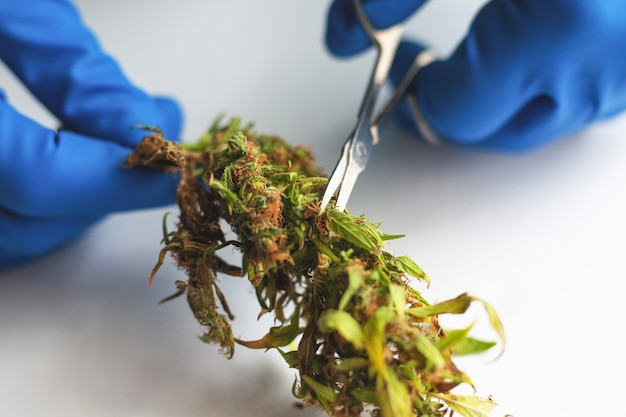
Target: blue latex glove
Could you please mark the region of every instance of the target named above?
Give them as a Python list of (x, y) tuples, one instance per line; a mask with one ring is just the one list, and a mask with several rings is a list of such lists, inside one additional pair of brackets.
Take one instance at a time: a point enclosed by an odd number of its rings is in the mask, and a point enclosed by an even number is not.
[(170, 204), (174, 202), (176, 179), (172, 176), (141, 169), (125, 170), (123, 165), (127, 156), (146, 133), (132, 127), (140, 124), (163, 128), (166, 138), (178, 138), (181, 122), (181, 113), (176, 103), (169, 99), (153, 98), (130, 83), (114, 60), (105, 54), (71, 2), (63, 0), (0, 0), (0, 58), (35, 96), (58, 118), (64, 129), (58, 132), (47, 129), (13, 109), (0, 89), (0, 268), (14, 265), (46, 253), (77, 238), (92, 224), (112, 212)]
[[(453, 143), (516, 152), (534, 148), (582, 128), (594, 121), (607, 118), (621, 112), (626, 106), (626, 2), (618, 0), (493, 0), (484, 6), (474, 20), (466, 36), (449, 58), (425, 66), (416, 77), (412, 89), (425, 120), (438, 135)], [(367, 47), (368, 43), (363, 32), (356, 28), (348, 0), (337, 0), (332, 4), (328, 19), (327, 44), (331, 52), (340, 56), (349, 56)], [(416, 0), (370, 0), (366, 6), (370, 20), (383, 22), (385, 26), (402, 21), (423, 3)], [(392, 70), (392, 77), (397, 81), (424, 47), (413, 42), (402, 42)], [(408, 109), (405, 105), (402, 111), (408, 121)]]

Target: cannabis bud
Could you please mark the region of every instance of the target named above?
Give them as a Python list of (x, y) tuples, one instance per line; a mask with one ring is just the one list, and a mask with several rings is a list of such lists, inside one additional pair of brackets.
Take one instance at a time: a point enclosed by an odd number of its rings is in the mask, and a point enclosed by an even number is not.
[[(331, 208), (321, 213), (319, 203), (328, 180), (314, 164), (311, 152), (303, 147), (292, 147), (279, 137), (257, 134), (235, 118), (224, 124), (218, 119), (196, 144), (180, 144), (166, 140), (156, 128), (140, 143), (127, 162), (128, 167), (139, 165), (154, 167), (181, 175), (176, 197), (180, 212), (176, 230), (170, 231), (164, 226), (163, 248), (150, 278), (150, 283), (168, 253), (185, 272), (187, 279), (176, 281), (177, 292), (166, 300), (184, 294), (195, 317), (204, 328), (203, 341), (218, 344), (227, 357), (232, 357), (236, 343), (254, 349), (277, 349), (289, 366), (299, 370), (293, 393), (307, 404), (319, 406), (331, 416), (359, 416), (364, 409), (385, 417), (429, 416), (443, 417), (455, 414), (468, 417), (487, 416), (495, 405), (493, 400), (451, 393), (457, 385), (473, 383), (452, 361), (452, 356), (485, 352), (496, 343), (477, 340), (468, 335), (471, 328), (443, 331), (437, 317), (443, 314), (463, 314), (473, 301), (483, 302), (495, 332), (504, 340), (502, 326), (495, 311), (488, 303), (467, 294), (431, 306), (414, 286), (417, 281), (428, 283), (430, 278), (407, 256), (394, 256), (384, 250), (385, 241), (401, 237), (385, 234), (364, 218)], [(269, 328), (265, 336), (257, 340), (241, 340), (234, 337), (230, 322), (233, 318), (226, 299), (218, 285), (218, 274), (247, 276), (257, 295), (261, 315), (272, 314), (279, 325)], [(219, 256), (219, 250), (231, 246), (242, 252), (242, 265), (230, 265)], [(221, 225), (226, 222), (238, 238), (228, 241)]]

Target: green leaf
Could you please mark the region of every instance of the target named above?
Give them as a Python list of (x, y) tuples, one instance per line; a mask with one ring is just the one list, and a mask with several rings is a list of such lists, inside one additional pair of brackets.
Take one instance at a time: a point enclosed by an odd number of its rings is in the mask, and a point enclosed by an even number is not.
[(351, 371), (365, 367), (369, 365), (369, 361), (367, 358), (356, 357), (350, 358), (343, 359), (339, 362), (334, 365), (334, 368), (341, 371)]
[(410, 286), (405, 286), (405, 290), (408, 296), (417, 300), (423, 304), (424, 305), (430, 306), (430, 303), (424, 298), (420, 292), (414, 288)]
[(379, 393), (379, 403), (383, 417), (410, 417), (413, 415), (411, 398), (409, 394), (408, 387), (402, 382), (398, 378), (393, 372), (389, 371), (384, 377), (384, 381), (385, 389)]
[(385, 364), (384, 351), (385, 338), (384, 337), (384, 329), (390, 316), (388, 308), (384, 307), (380, 307), (376, 312), (365, 324), (363, 329), (364, 335), (364, 346), (370, 361), (372, 368), (370, 371), (374, 370), (377, 374), (382, 375), (386, 373), (387, 369)]
[(297, 351), (286, 351), (286, 352), (280, 349), (277, 349), (283, 358), (290, 368), (293, 368), (298, 369), (299, 366), (298, 353)]
[(472, 337), (468, 337), (457, 343), (454, 347), (454, 354), (458, 356), (463, 355), (477, 354), (485, 352), (498, 344), (492, 341), (486, 341), (480, 340)]
[(445, 336), (438, 340), (436, 343), (440, 351), (451, 348), (455, 348), (458, 344), (463, 342), (463, 340), (467, 338), (469, 333), (473, 327), (473, 324), (463, 329), (455, 329), (451, 330), (447, 329), (445, 333)]
[(367, 235), (355, 221), (353, 217), (348, 215), (343, 212), (336, 210), (329, 210), (328, 213), (330, 221), (330, 229), (335, 233), (344, 239), (357, 246), (370, 252), (376, 252), (379, 248), (370, 236)]
[(363, 272), (362, 268), (348, 267), (348, 286), (345, 291), (340, 300), (339, 305), (339, 310), (344, 310), (354, 295), (356, 294), (363, 284)]
[(159, 254), (158, 260), (156, 264), (153, 268), (149, 278), (149, 282), (148, 287), (151, 287), (154, 278), (156, 274), (165, 261), (165, 258), (169, 250), (167, 246), (161, 250)]
[(481, 299), (476, 299), (482, 302), (487, 312), (490, 322), (491, 326), (499, 337), (502, 343), (502, 349), (500, 355), (504, 352), (504, 349), (506, 345), (506, 336), (504, 330), (503, 325), (495, 309), (492, 305)]
[(406, 299), (404, 288), (402, 286), (395, 284), (391, 284), (389, 287), (389, 293), (392, 304), (397, 315), (399, 320), (404, 320), (405, 316), (406, 308), (407, 304)]
[(242, 211), (245, 209), (242, 203), (234, 192), (227, 188), (223, 183), (216, 179), (212, 179), (208, 185), (219, 193), (222, 198), (227, 201), (230, 207), (235, 209), (238, 211)]
[(474, 325), (472, 325), (462, 329), (447, 329), (444, 336), (435, 343), (441, 352), (446, 349), (452, 349), (455, 355), (465, 355), (482, 353), (488, 350), (497, 344), (496, 342), (479, 340), (469, 336), (469, 333)]
[(388, 234), (382, 233), (381, 235), (381, 239), (384, 241), (393, 240), (403, 238), (407, 235), (401, 234)]
[(377, 250), (381, 249), (384, 245), (384, 241), (381, 233), (377, 227), (373, 223), (359, 219), (357, 225), (370, 237), (372, 241), (376, 246)]
[(298, 346), (297, 354), (300, 365), (300, 375), (311, 375), (313, 363), (318, 346), (316, 342), (316, 322), (313, 320), (306, 324), (303, 334)]
[(348, 341), (353, 344), (355, 348), (359, 349), (363, 348), (364, 342), (364, 336), (361, 328), (357, 320), (348, 313), (340, 310), (328, 309), (321, 314), (317, 322), (318, 328), (325, 333), (336, 331), (344, 338)]
[(430, 285), (430, 279), (426, 273), (412, 260), (406, 256), (401, 256), (392, 258), (391, 262), (393, 266), (402, 272), (419, 280), (426, 282)]
[(425, 336), (421, 334), (418, 334), (415, 341), (417, 348), (428, 361), (433, 364), (436, 369), (444, 368), (446, 364), (446, 360), (437, 347), (434, 343)]
[(327, 245), (319, 238), (312, 238), (311, 241), (319, 252), (324, 255), (328, 257), (333, 263), (339, 263), (340, 261), (339, 257), (337, 257)]
[(351, 391), (350, 395), (357, 400), (367, 404), (375, 404), (378, 402), (378, 398), (376, 392), (372, 390), (358, 388)]
[(425, 390), (424, 386), (420, 377), (416, 370), (423, 369), (423, 365), (421, 360), (417, 360), (413, 359), (405, 362), (399, 365), (399, 369), (405, 379), (412, 382), (414, 386), (413, 388), (419, 392), (424, 392)]
[(302, 378), (305, 383), (314, 391), (317, 398), (323, 406), (326, 412), (330, 415), (330, 406), (335, 403), (337, 399), (337, 395), (335, 391), (328, 387), (316, 381), (312, 378), (306, 375), (303, 375)]
[(430, 393), (429, 395), (444, 401), (449, 408), (463, 417), (488, 417), (497, 404), (489, 398), (479, 398), (471, 396), (448, 394), (440, 394)]
[[(502, 343), (503, 347), (500, 356), (504, 350), (506, 343), (506, 338), (501, 320), (493, 306), (482, 299), (474, 297), (464, 293), (452, 299), (429, 306), (423, 306), (407, 309), (407, 313), (416, 317), (424, 318), (441, 314), (461, 314), (465, 313), (473, 301), (481, 302), (484, 306), (487, 312), (492, 329), (495, 331)], [(474, 349), (480, 349), (476, 352), (481, 352), (488, 349), (494, 345), (489, 346), (492, 342), (484, 342), (474, 341), (461, 349), (461, 351), (467, 350), (469, 354)]]
[(466, 312), (474, 298), (465, 293), (452, 299), (428, 306), (423, 306), (407, 309), (407, 312), (412, 315), (423, 318), (447, 313), (452, 314), (461, 314)]
[(285, 346), (292, 342), (300, 333), (300, 329), (298, 325), (299, 321), (299, 311), (294, 312), (290, 325), (284, 326), (275, 326), (270, 328), (269, 332), (263, 338), (252, 341), (245, 341), (238, 339), (234, 340), (239, 344), (254, 349), (267, 349)]

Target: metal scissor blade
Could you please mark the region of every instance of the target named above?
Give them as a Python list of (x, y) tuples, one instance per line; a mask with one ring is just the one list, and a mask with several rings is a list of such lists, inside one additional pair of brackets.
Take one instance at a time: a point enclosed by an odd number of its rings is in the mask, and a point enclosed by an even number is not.
[(340, 161), (331, 176), (323, 197), (321, 203), (321, 210), (324, 211), (328, 206), (333, 196), (337, 193), (337, 197), (335, 203), (335, 209), (343, 211), (354, 187), (359, 174), (363, 171), (363, 167), (349, 158), (350, 150), (350, 142), (347, 142), (341, 157)]
[(321, 211), (325, 210), (329, 204), (331, 199), (340, 188), (343, 182), (349, 163), (349, 151), (351, 142), (350, 137), (345, 143), (342, 150), (341, 156), (331, 175), (321, 202)]
[(330, 178), (320, 206), (322, 211), (326, 209), (332, 197), (337, 193), (335, 208), (343, 211), (354, 187), (359, 174), (365, 169), (373, 143), (372, 133), (368, 125), (359, 124), (354, 132), (345, 143), (343, 147), (341, 156)]
[(357, 163), (350, 161), (347, 168), (344, 173), (343, 180), (340, 187), (335, 206), (337, 210), (343, 211), (354, 187), (357, 179), (359, 175), (363, 170)]

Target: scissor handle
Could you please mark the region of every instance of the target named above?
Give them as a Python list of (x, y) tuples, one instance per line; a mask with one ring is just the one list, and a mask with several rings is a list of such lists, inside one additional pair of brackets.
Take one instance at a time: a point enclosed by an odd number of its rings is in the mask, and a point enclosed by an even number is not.
[(403, 26), (399, 24), (390, 27), (386, 29), (375, 29), (367, 17), (359, 0), (353, 0), (356, 15), (359, 22), (372, 41), (378, 52), (378, 54), (373, 72), (364, 98), (358, 113), (359, 121), (370, 123), (372, 119), (377, 98), (380, 90), (387, 79), (397, 49), (400, 42), (403, 30)]
[(424, 50), (415, 58), (413, 63), (397, 86), (391, 97), (388, 100), (381, 108), (377, 115), (373, 119), (371, 123), (371, 129), (374, 136), (374, 143), (378, 142), (378, 129), (382, 121), (398, 104), (402, 98), (406, 97), (417, 126), (423, 138), (429, 143), (438, 145), (444, 142), (438, 136), (430, 127), (423, 117), (416, 100), (415, 94), (406, 94), (414, 79), (422, 68), (436, 60), (436, 57), (432, 51), (428, 50)]

